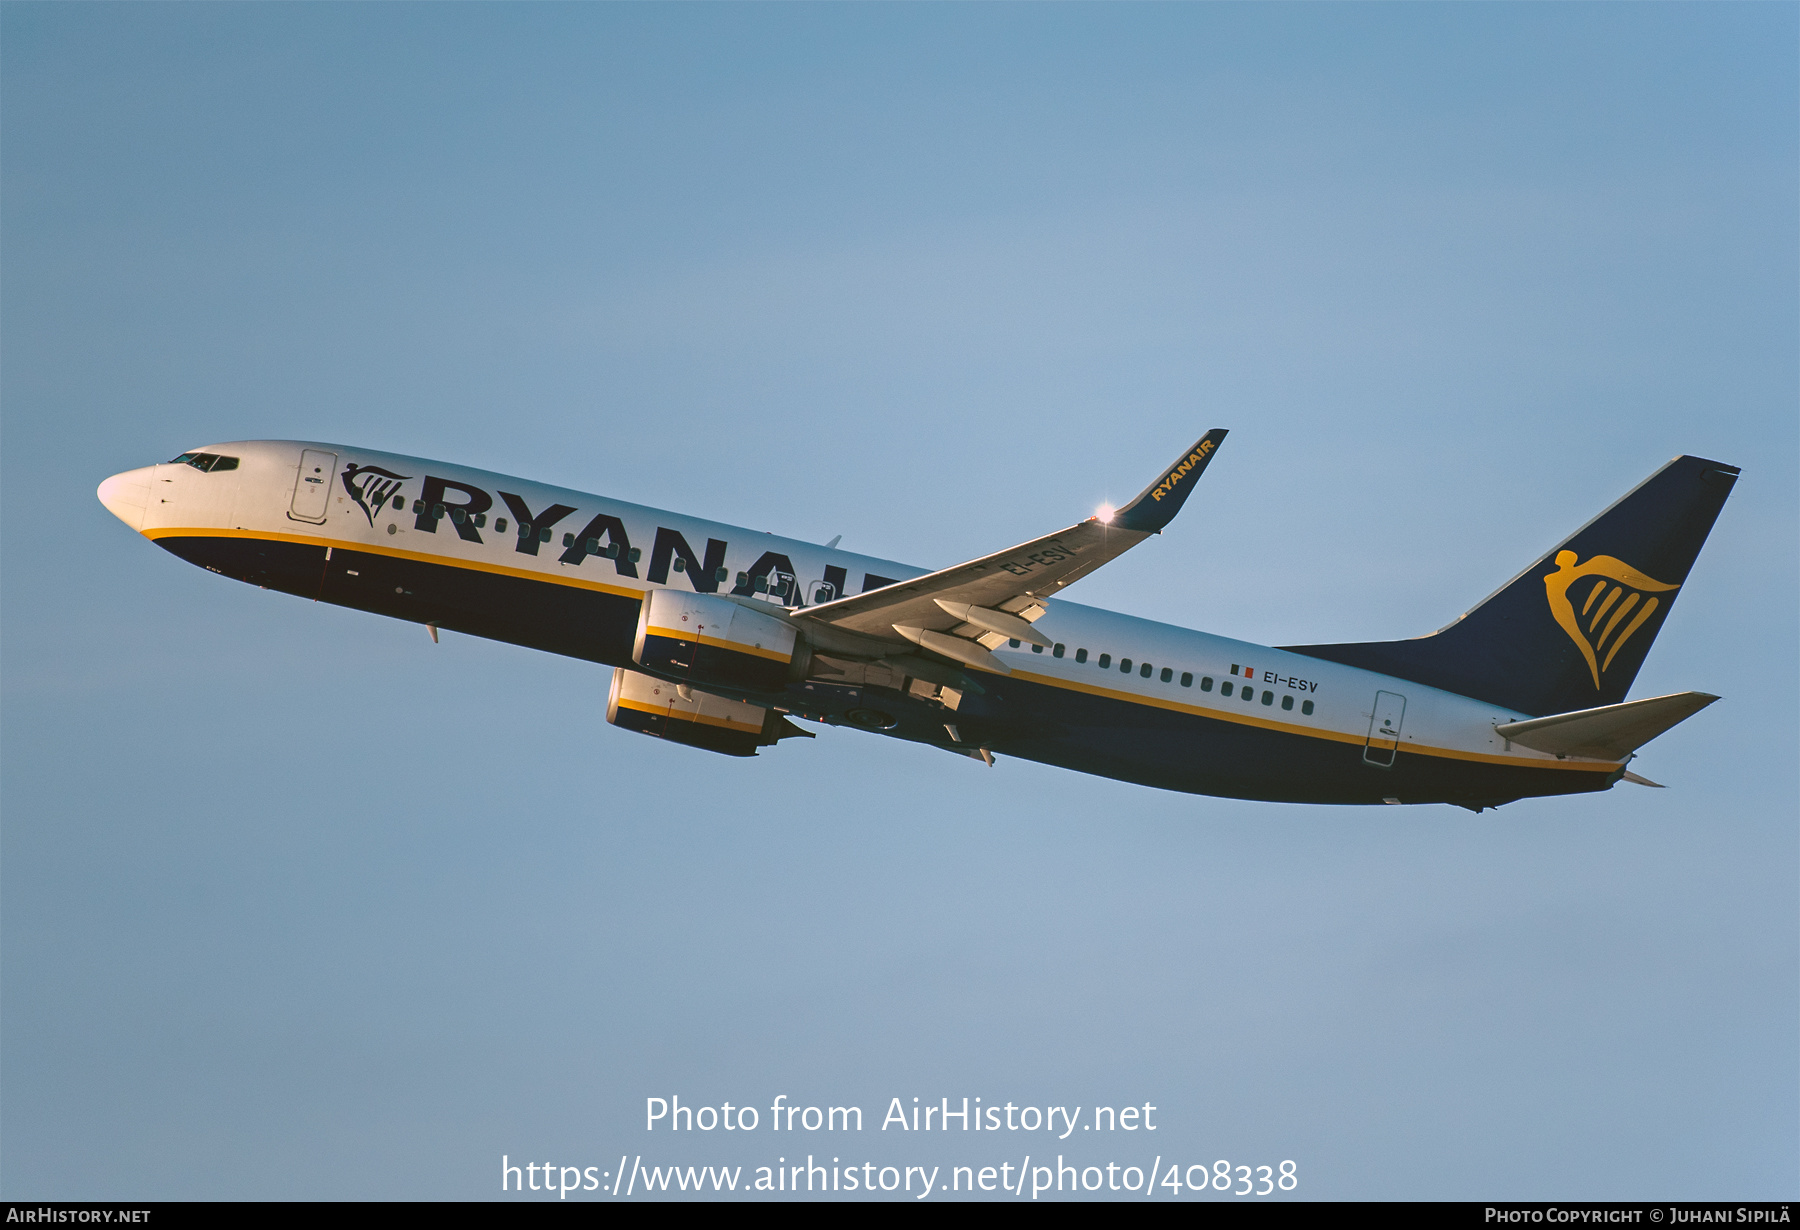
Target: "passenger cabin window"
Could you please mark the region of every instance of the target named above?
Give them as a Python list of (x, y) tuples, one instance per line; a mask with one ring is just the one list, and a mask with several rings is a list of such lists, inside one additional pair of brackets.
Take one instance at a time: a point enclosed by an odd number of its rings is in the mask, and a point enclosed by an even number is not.
[(1152, 664), (1147, 662), (1142, 664), (1139, 673), (1142, 678), (1148, 679), (1152, 676), (1153, 670)]
[(1075, 659), (1078, 664), (1082, 664), (1086, 663), (1088, 656), (1088, 651), (1084, 648), (1078, 648), (1076, 652)]
[(1015, 649), (1020, 648), (1022, 643), (1018, 638), (1013, 638), (1008, 641), (1009, 647)]
[(1121, 659), (1119, 668), (1121, 673), (1130, 674), (1133, 664), (1131, 659), (1127, 658)]
[(1055, 643), (1053, 649), (1053, 656), (1060, 659), (1064, 656), (1066, 646), (1062, 643)]
[(1044, 651), (1044, 647), (1040, 644), (1034, 644), (1032, 646), (1032, 652), (1035, 653), (1040, 654)]
[(1184, 672), (1181, 677), (1180, 682), (1182, 687), (1192, 687), (1194, 677), (1191, 672)]
[(1233, 694), (1233, 684), (1228, 681), (1221, 683), (1220, 690), (1220, 696), (1230, 698)]
[(1203, 692), (1209, 692), (1213, 690), (1214, 680), (1209, 676), (1202, 678), (1200, 686)]
[(1266, 690), (1262, 692), (1261, 702), (1264, 706), (1268, 706), (1272, 705), (1274, 699), (1274, 695), (1272, 691)]
[[(393, 499), (393, 508), (397, 511), (403, 511), (405, 506), (404, 497), (396, 495)], [(504, 530), (506, 521), (502, 518), (498, 524), (500, 530)]]
[(1304, 715), (1312, 715), (1314, 712), (1314, 703), (1311, 699), (1303, 701), (1301, 710)]
[(1101, 669), (1106, 669), (1110, 667), (1111, 663), (1111, 658), (1110, 654), (1102, 653), (1097, 660), (1097, 666)]
[(1281, 706), (1283, 710), (1292, 710), (1294, 706), (1294, 697), (1291, 695), (1283, 695)]
[(1168, 683), (1172, 681), (1173, 677), (1173, 672), (1171, 668), (1164, 667), (1160, 674), (1160, 680), (1164, 683)]

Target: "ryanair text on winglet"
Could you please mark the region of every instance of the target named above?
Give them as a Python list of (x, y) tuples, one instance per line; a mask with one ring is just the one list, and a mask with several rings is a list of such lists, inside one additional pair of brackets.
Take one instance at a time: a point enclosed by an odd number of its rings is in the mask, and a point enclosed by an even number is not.
[(1167, 494), (1171, 492), (1176, 484), (1199, 463), (1203, 461), (1215, 447), (1215, 442), (1209, 438), (1200, 442), (1193, 452), (1170, 471), (1163, 481), (1151, 491), (1152, 499), (1159, 501)]

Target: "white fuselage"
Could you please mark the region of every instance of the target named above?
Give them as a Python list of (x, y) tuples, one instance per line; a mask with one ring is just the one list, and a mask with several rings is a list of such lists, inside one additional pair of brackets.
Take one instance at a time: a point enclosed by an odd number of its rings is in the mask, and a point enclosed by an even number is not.
[[(525, 579), (635, 602), (655, 588), (694, 589), (701, 556), (722, 559), (703, 581), (788, 609), (920, 576), (918, 567), (465, 467), (331, 444), (247, 440), (209, 447), (202, 454), (237, 458), (236, 469), (205, 473), (188, 464), (161, 464), (117, 475), (100, 489), (108, 508), (145, 536), (171, 547), (228, 539), (234, 551), (287, 544), (384, 560), (449, 570), (441, 574)], [(994, 650), (1016, 679), (1068, 696), (1083, 696), (1361, 749), (1364, 762), (1378, 767), (1397, 748), (1414, 757), (1572, 773), (1614, 775), (1619, 763), (1558, 757), (1507, 743), (1493, 728), (1527, 716), (1480, 701), (1312, 657), (1062, 601), (1051, 601), (1034, 626), (1055, 644), (1049, 649), (1011, 642)], [(366, 599), (355, 596), (363, 568), (329, 582), (336, 590), (310, 595), (456, 628), (454, 613), (380, 605), (415, 597), (405, 580)], [(474, 509), (461, 524), (416, 511), (428, 478), (438, 480), (439, 504)], [(526, 542), (518, 534), (519, 509), (537, 518), (555, 505), (568, 509)], [(305, 577), (285, 574), (274, 587), (305, 594)], [(194, 556), (198, 544), (177, 551), (220, 572), (232, 569)], [(618, 555), (589, 552), (584, 532)], [(759, 592), (757, 575), (786, 594)], [(363, 472), (361, 498), (346, 473)], [(620, 528), (589, 532), (610, 517)]]

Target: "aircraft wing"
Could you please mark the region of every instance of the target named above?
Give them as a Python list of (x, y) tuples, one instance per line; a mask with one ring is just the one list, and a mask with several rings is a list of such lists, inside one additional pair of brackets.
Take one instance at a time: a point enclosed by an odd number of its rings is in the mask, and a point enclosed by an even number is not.
[(1008, 670), (987, 651), (1012, 638), (1048, 646), (1050, 642), (1030, 626), (1046, 609), (1042, 602), (1165, 527), (1179, 511), (1227, 433), (1223, 428), (1209, 431), (1128, 504), (1103, 521), (1098, 515), (1061, 531), (930, 574), (799, 611), (793, 617), (796, 623), (818, 625), (883, 641), (908, 642), (943, 657), (1003, 673)]

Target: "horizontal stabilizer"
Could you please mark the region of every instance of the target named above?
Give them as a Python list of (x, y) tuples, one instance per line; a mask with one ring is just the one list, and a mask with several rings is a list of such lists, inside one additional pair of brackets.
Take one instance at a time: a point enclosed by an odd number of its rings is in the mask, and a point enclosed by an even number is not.
[(1620, 761), (1649, 741), (1720, 698), (1711, 694), (1686, 692), (1497, 725), (1494, 730), (1505, 739), (1542, 752)]

